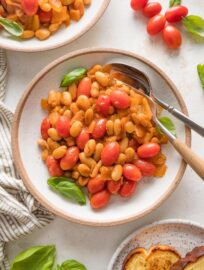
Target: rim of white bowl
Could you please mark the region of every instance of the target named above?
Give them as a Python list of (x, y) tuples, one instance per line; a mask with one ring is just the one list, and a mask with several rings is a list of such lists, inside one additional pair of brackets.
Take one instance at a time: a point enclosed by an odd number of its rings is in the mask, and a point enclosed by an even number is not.
[(197, 222), (185, 219), (163, 219), (165, 220), (161, 220), (153, 222), (147, 225), (141, 226), (125, 238), (120, 244), (115, 251), (108, 265), (108, 266), (107, 270), (113, 270), (113, 266), (115, 262), (116, 259), (120, 253), (123, 248), (133, 239), (139, 234), (143, 231), (154, 227), (160, 225), (171, 225), (176, 224), (187, 225), (195, 227), (204, 231), (204, 226), (201, 224)]
[[(126, 51), (118, 49), (108, 48), (95, 48), (89, 49), (90, 48), (76, 51), (65, 55), (54, 61), (48, 65), (37, 74), (27, 87), (18, 104), (15, 113), (12, 128), (11, 136), (12, 142), (11, 141), (13, 155), (16, 167), (24, 183), (33, 196), (45, 207), (53, 213), (63, 218), (76, 223), (94, 226), (112, 226), (127, 223), (140, 218), (148, 214), (160, 206), (173, 192), (176, 188), (180, 182), (182, 178), (186, 168), (186, 162), (183, 160), (181, 160), (179, 169), (172, 183), (166, 192), (157, 200), (151, 206), (140, 212), (135, 215), (131, 215), (124, 218), (114, 219), (115, 220), (110, 219), (106, 221), (95, 221), (87, 219), (81, 219), (77, 217), (70, 214), (64, 214), (64, 212), (55, 205), (48, 200), (41, 194), (37, 190), (27, 174), (22, 161), (19, 148), (19, 142), (18, 138), (19, 134), (18, 130), (22, 112), (27, 99), (36, 83), (43, 77), (51, 70), (62, 63), (70, 59), (87, 54), (98, 53), (113, 53), (124, 56), (131, 57), (144, 63), (148, 65), (158, 73), (165, 81), (169, 86), (177, 100), (181, 108), (181, 111), (187, 115), (188, 115), (187, 108), (183, 99), (180, 93), (175, 85), (163, 71), (154, 64), (145, 58), (131, 52)], [(191, 132), (189, 128), (185, 127), (185, 143), (189, 146), (191, 146)]]
[[(44, 46), (43, 48), (24, 48), (22, 45), (22, 48), (16, 48), (15, 46), (7, 44), (0, 45), (0, 48), (6, 49), (11, 51), (30, 52), (39, 52), (51, 50), (64, 46), (71, 43), (77, 39), (81, 37), (93, 27), (100, 19), (104, 13), (111, 1), (112, 0), (104, 0), (104, 2), (101, 7), (93, 18), (88, 24), (87, 26), (80, 31), (74, 36), (68, 40), (67, 41), (59, 42), (58, 44)], [(46, 42), (46, 41), (47, 40), (43, 41)], [(55, 42), (57, 43), (57, 41)], [(83, 18), (82, 19), (83, 21)]]

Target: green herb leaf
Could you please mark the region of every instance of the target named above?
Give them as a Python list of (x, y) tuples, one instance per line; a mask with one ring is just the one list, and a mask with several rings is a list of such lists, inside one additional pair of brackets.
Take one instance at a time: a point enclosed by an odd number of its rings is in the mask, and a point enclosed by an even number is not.
[(202, 85), (203, 91), (204, 89), (204, 65), (199, 64), (197, 67), (198, 74)]
[(87, 71), (86, 69), (81, 67), (81, 68), (74, 69), (74, 70), (65, 75), (62, 81), (61, 82), (60, 86), (62, 87), (66, 87), (70, 85), (74, 82), (83, 78), (85, 75)]
[(170, 118), (166, 117), (160, 117), (159, 120), (162, 124), (164, 126), (175, 136), (177, 136), (176, 131), (175, 125), (174, 124)]
[(61, 267), (55, 270), (87, 270), (87, 269), (84, 265), (79, 262), (75, 260), (68, 260), (64, 262), (63, 262), (61, 266), (59, 266)]
[(181, 0), (170, 0), (169, 6), (172, 7), (174, 6), (181, 5)]
[(54, 264), (56, 253), (56, 249), (54, 245), (50, 245), (52, 246), (38, 246), (32, 247), (18, 255), (13, 261), (10, 270), (52, 270), (52, 268)]
[(23, 32), (23, 28), (19, 24), (14, 21), (1, 17), (0, 18), (0, 25), (4, 27), (4, 29), (12, 35), (15, 36), (21, 36)]
[(84, 193), (83, 192), (75, 183), (69, 181), (72, 180), (72, 179), (64, 177), (50, 177), (47, 182), (48, 184), (53, 190), (58, 192), (65, 197), (72, 200), (77, 202), (82, 205), (86, 204), (86, 198)]
[(187, 30), (191, 33), (194, 38), (197, 42), (201, 42), (204, 41), (204, 20), (203, 18), (199, 16), (190, 15), (188, 16), (184, 17), (182, 21)]

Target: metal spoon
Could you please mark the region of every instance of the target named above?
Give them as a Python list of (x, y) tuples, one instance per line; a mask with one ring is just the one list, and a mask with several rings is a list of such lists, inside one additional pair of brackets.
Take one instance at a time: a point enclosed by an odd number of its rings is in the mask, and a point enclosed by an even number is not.
[[(177, 151), (183, 158), (200, 177), (204, 180), (204, 160), (203, 160), (196, 154), (192, 151), (190, 147), (189, 147), (179, 139), (174, 136), (169, 130), (164, 127), (158, 119), (157, 116), (157, 106), (155, 100), (152, 96), (150, 90), (151, 90), (149, 81), (143, 73), (139, 73), (139, 70), (137, 74), (141, 74), (144, 76), (139, 76), (140, 80), (135, 79), (138, 77), (132, 75), (133, 74), (135, 69), (131, 67), (121, 64), (111, 64), (106, 66), (105, 65), (105, 70), (111, 72), (112, 76), (122, 81), (126, 84), (131, 86), (135, 91), (144, 96), (148, 99), (151, 109), (153, 116), (153, 120), (158, 127), (166, 134), (169, 139), (170, 142), (174, 147)], [(145, 91), (144, 92), (137, 90), (140, 89), (146, 90), (144, 89), (150, 89), (148, 93), (151, 95), (147, 95)], [(131, 70), (131, 75), (130, 77), (129, 75), (129, 70)], [(124, 73), (123, 70), (123, 66), (124, 68)]]
[(131, 83), (129, 84), (135, 88), (141, 88), (143, 89), (145, 94), (150, 97), (158, 104), (163, 108), (173, 115), (199, 134), (204, 137), (204, 128), (199, 125), (193, 121), (188, 117), (178, 110), (172, 106), (166, 103), (154, 95), (149, 78), (141, 71), (133, 67), (124, 64), (118, 63), (114, 63), (106, 66), (112, 67), (111, 68), (111, 69), (119, 72), (126, 75), (130, 78), (131, 78)]

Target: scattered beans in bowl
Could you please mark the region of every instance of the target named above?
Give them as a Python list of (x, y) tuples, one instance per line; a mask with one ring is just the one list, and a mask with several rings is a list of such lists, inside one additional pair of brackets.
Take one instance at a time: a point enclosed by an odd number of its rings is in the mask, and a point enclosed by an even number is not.
[[(14, 34), (17, 26), (12, 24), (12, 21), (16, 22), (22, 29), (22, 33), (20, 37), (23, 39), (29, 39), (35, 37), (40, 40), (44, 40), (50, 37), (54, 33), (63, 25), (66, 27), (70, 26), (71, 21), (79, 21), (83, 16), (85, 11), (85, 7), (91, 4), (91, 0), (0, 0), (0, 18), (2, 18), (2, 24), (4, 27), (4, 23), (3, 19), (8, 21), (5, 22), (7, 27), (4, 28), (12, 34)], [(13, 31), (9, 28), (14, 28)]]
[(143, 96), (137, 93), (129, 86), (114, 78), (100, 65), (95, 65), (88, 71), (83, 68), (79, 68), (72, 71), (65, 75), (61, 83), (61, 87), (66, 87), (64, 91), (58, 90), (50, 90), (47, 99), (41, 99), (41, 107), (48, 113), (41, 123), (41, 138), (38, 142), (42, 150), (42, 158), (45, 162), (52, 177), (57, 183), (69, 180), (78, 187), (86, 187), (89, 194), (90, 202), (91, 206), (95, 209), (103, 207), (109, 202), (111, 195), (119, 195), (126, 198), (132, 196), (143, 177), (162, 177), (165, 173), (167, 167), (165, 163), (166, 159), (165, 155), (161, 151), (161, 145), (168, 142), (167, 137), (157, 129), (152, 119), (152, 113), (147, 99)]

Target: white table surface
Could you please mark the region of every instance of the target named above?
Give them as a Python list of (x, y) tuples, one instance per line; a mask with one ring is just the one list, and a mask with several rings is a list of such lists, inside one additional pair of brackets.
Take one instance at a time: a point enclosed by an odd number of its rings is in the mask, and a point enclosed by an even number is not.
[[(192, 41), (188, 34), (183, 34), (184, 41), (182, 47), (179, 51), (172, 51), (167, 49), (163, 43), (160, 37), (151, 38), (145, 33), (146, 21), (142, 16), (138, 14), (134, 16), (129, 7), (129, 0), (112, 0), (108, 9), (100, 21), (84, 36), (70, 45), (51, 51), (39, 53), (29, 53), (7, 52), (9, 68), (9, 78), (7, 90), (6, 101), (7, 105), (14, 111), (17, 103), (27, 84), (40, 69), (53, 60), (71, 51), (88, 47), (109, 47), (125, 49), (139, 54), (147, 58), (156, 64), (161, 68), (170, 76), (181, 92), (187, 105), (191, 118), (197, 121), (204, 126), (204, 93), (200, 85), (197, 74), (196, 67), (198, 63), (204, 63), (204, 48), (203, 44), (197, 44)], [(58, 218), (44, 229), (38, 230), (20, 240), (10, 244), (8, 249), (9, 257), (12, 258), (23, 250), (33, 245), (46, 244), (56, 244), (58, 252), (58, 256), (59, 262), (68, 258), (74, 258), (80, 260), (87, 266), (88, 270), (105, 270), (112, 255), (117, 247), (124, 238), (140, 226), (150, 223), (157, 220), (169, 218), (180, 218), (193, 220), (204, 224), (204, 213), (203, 209), (204, 197), (204, 185), (199, 177), (188, 167), (186, 172), (179, 186), (172, 196), (158, 209), (141, 220), (114, 227), (104, 228), (94, 228), (71, 223), (62, 219)], [(202, 0), (183, 0), (193, 14), (203, 15), (204, 3)], [(193, 133), (193, 138), (192, 147), (199, 155), (204, 156), (204, 139)], [(167, 0), (161, 2), (165, 2), (165, 6), (169, 5)]]

